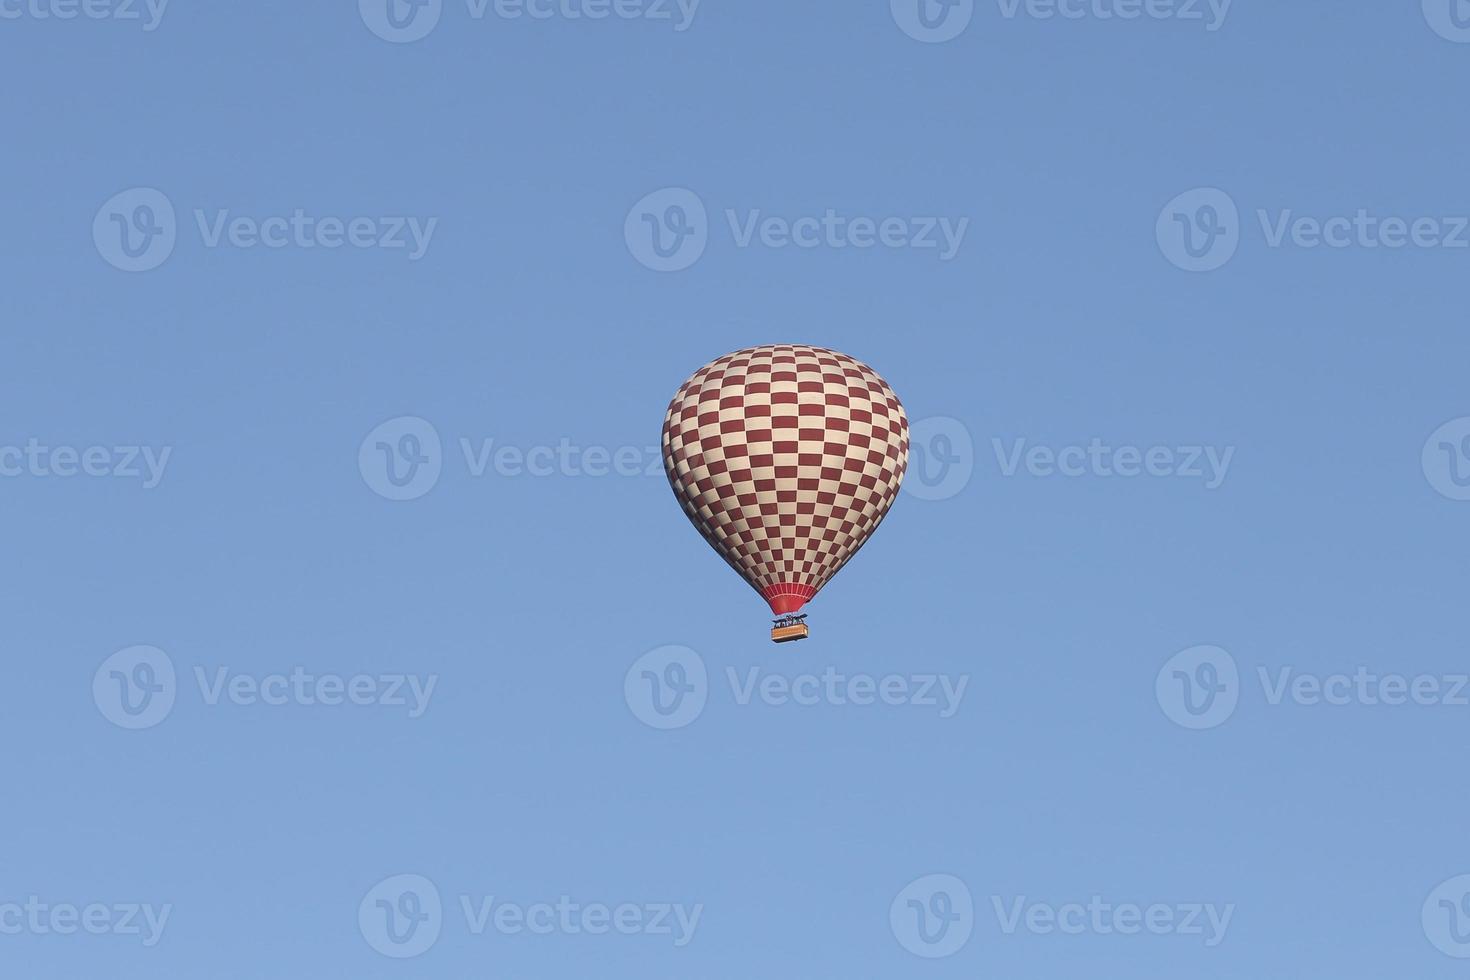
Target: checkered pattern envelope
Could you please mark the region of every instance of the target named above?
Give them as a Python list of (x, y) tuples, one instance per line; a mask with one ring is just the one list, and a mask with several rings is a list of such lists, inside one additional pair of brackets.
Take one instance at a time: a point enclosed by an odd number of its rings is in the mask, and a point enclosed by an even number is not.
[(749, 348), (725, 356), (700, 369), (682, 385), (669, 407), (663, 430), (663, 459), (674, 492), (694, 525), (716, 551), (780, 613), (794, 612), (814, 596), (866, 541), (893, 503), (907, 466), (909, 439), (907, 417), (894, 391), (868, 366), (844, 354), (800, 344)]

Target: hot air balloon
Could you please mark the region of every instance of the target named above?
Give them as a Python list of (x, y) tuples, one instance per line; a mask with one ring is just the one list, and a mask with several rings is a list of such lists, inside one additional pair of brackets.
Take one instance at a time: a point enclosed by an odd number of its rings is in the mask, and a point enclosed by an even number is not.
[(718, 554), (767, 601), (777, 617), (771, 638), (778, 642), (805, 638), (809, 632), (800, 611), (860, 549), (892, 506), (908, 464), (909, 436), (906, 413), (891, 387), (867, 365), (832, 349), (800, 345), (767, 345), (730, 353), (697, 370), (678, 390), (668, 408), (663, 428), (662, 456), (673, 491), (693, 525)]

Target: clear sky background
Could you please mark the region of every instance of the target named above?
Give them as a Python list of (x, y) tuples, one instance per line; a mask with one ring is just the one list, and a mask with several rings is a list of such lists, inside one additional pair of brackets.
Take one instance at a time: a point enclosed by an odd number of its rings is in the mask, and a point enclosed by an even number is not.
[[(1459, 977), (1470, 942), (1457, 876), (1470, 872), (1463, 769), (1470, 705), (1272, 702), (1257, 672), (1452, 678), (1469, 670), (1463, 603), (1470, 515), (1450, 468), (1469, 408), (1465, 247), (1273, 247), (1257, 215), (1434, 218), (1448, 239), (1469, 208), (1463, 102), (1470, 57), (1447, 4), (1235, 1), (1224, 20), (1060, 18), (982, 1), (952, 40), (928, 44), (902, 4), (703, 0), (691, 20), (481, 17), (451, 0), (422, 39), (398, 44), (370, 2), (169, 3), (160, 20), (39, 18), (49, 0), (3, 0), (0, 21), (0, 468), (4, 774), (0, 903), (171, 907), (162, 936), (61, 934), (0, 914), (1, 974), (23, 978), (534, 977)], [(764, 605), (690, 529), (661, 475), (597, 475), (557, 461), (548, 476), (467, 465), (462, 445), (629, 448), (644, 469), (676, 386), (709, 359), (774, 341), (830, 345), (875, 366), (904, 400), (926, 460), (871, 543), (810, 606), (812, 639), (773, 647)], [(460, 896), (525, 906), (566, 896), (578, 903), (703, 906), (690, 943), (659, 934), (473, 933)], [(438, 219), (426, 249), (213, 246), (194, 218), (293, 216)], [(726, 218), (824, 216), (969, 220), (959, 249), (743, 246)], [(743, 703), (727, 677), (828, 671), (966, 680), (957, 712), (919, 704)], [(1224, 937), (1005, 929), (994, 904), (1057, 907), (1098, 897), (1107, 904), (1234, 907)], [(263, 680), (298, 667), (315, 676), (435, 675), (428, 707), (208, 699), (195, 674)], [(1017, 440), (1055, 452), (1097, 439), (1111, 447), (1234, 450), (1223, 479), (1006, 469)], [(644, 654), (674, 644), (706, 667), (702, 712), (671, 731), (650, 726), (627, 675)], [(412, 960), (382, 955), (374, 889), (399, 874), (423, 875), (442, 899), (437, 938)], [(648, 269), (635, 204), (669, 187), (696, 195), (705, 250), (678, 272)], [(400, 417), (421, 418), (441, 440), (414, 499), (395, 501), (368, 434)], [(176, 672), (146, 729), (123, 728), (110, 657), (140, 644), (157, 648)], [(909, 883), (938, 873), (975, 911), (935, 946), (905, 924)], [(1221, 227), (1214, 271), (1193, 273), (1168, 229)], [(115, 217), (174, 234), (129, 273)], [(1187, 679), (1223, 664), (1220, 711), (1177, 689), (1171, 657), (1205, 644), (1176, 665)], [(94, 453), (96, 477), (18, 458), (30, 443)], [(129, 445), (170, 452), (156, 486), (122, 466)], [(396, 450), (425, 426), (391, 422), (384, 441)]]

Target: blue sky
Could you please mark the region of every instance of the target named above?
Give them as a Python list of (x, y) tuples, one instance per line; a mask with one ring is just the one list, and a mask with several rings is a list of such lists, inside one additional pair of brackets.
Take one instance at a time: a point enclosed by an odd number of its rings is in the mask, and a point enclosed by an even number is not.
[[(1466, 151), (1457, 99), (1470, 72), (1470, 4), (1090, 0), (826, 4), (566, 0), (206, 4), (0, 0), (4, 212), (0, 304), (0, 599), (10, 677), (0, 701), (12, 802), (0, 819), (0, 966), (29, 978), (639, 976), (1460, 976), (1470, 944), (1470, 851), (1464, 839), (1464, 544), (1470, 510), (1470, 393), (1465, 382)], [(699, 365), (743, 346), (784, 341), (833, 347), (873, 365), (905, 401), (917, 449), (905, 491), (869, 545), (810, 606), (811, 640), (773, 647), (765, 605), (700, 541), (669, 492), (654, 449), (668, 398)]]

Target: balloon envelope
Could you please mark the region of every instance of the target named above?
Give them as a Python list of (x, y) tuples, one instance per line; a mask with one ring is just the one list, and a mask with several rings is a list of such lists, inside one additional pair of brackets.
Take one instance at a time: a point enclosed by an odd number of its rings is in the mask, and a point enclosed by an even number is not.
[(891, 507), (907, 467), (909, 444), (908, 422), (902, 404), (887, 383), (867, 365), (836, 351), (803, 345), (772, 345), (745, 349), (721, 357), (695, 372), (679, 389), (668, 409), (663, 430), (663, 459), (673, 490), (691, 521), (711, 546), (781, 614), (794, 612), (815, 595), (863, 545)]

